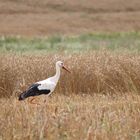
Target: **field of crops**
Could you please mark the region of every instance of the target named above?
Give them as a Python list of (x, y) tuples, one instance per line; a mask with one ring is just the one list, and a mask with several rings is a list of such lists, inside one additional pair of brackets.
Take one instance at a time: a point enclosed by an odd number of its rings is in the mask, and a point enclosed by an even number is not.
[(55, 53), (53, 54), (61, 53), (65, 53), (63, 54), (70, 53), (76, 53), (89, 51), (106, 49), (112, 51), (123, 52), (127, 51), (134, 52), (139, 52), (140, 50), (140, 42), (139, 40), (140, 36), (140, 32), (119, 32), (117, 33), (91, 33), (79, 35), (68, 36), (62, 35), (64, 36), (59, 35), (55, 35), (53, 36), (36, 38), (34, 37), (31, 38), (18, 36), (8, 37), (1, 36), (0, 39), (0, 52), (9, 52), (24, 53), (29, 54), (33, 53), (37, 55), (41, 53), (42, 54)]
[(140, 0), (124, 0), (126, 1), (118, 0), (99, 0), (101, 1), (95, 0), (76, 0), (78, 1), (72, 0), (32, 0), (0, 0), (0, 35), (11, 35), (18, 36), (16, 35), (27, 36), (37, 36), (37, 37), (49, 35), (70, 35), (87, 33), (94, 32), (121, 32), (140, 31)]
[[(140, 0), (47, 0), (0, 0), (0, 140), (140, 140)], [(48, 97), (43, 95), (35, 98), (36, 105), (30, 103), (31, 97), (23, 101), (18, 101), (19, 94), (25, 90), (33, 83), (37, 81), (43, 80), (55, 74), (55, 63), (59, 60), (63, 61), (71, 72), (70, 74), (62, 70), (60, 79), (56, 88), (52, 95)]]
[[(0, 139), (5, 140), (20, 140), (24, 139), (35, 140), (41, 140), (45, 139), (54, 140), (110, 140), (140, 140), (140, 125), (139, 121), (140, 111), (140, 73), (140, 49), (139, 32), (130, 32), (129, 33), (89, 34), (77, 36), (55, 36), (43, 38), (2, 37), (0, 39), (0, 104), (1, 108), (0, 113)], [(55, 62), (61, 59), (71, 72), (70, 74), (64, 71), (62, 71), (60, 80), (54, 93), (50, 97), (40, 96), (36, 98), (38, 105), (30, 104), (28, 100), (22, 101), (18, 101), (18, 95), (34, 82), (45, 79), (55, 73)], [(47, 98), (47, 102), (44, 104), (44, 98)]]

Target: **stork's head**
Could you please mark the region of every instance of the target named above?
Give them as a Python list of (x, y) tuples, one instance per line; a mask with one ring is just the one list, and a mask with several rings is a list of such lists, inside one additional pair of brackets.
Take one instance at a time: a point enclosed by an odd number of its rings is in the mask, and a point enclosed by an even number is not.
[(63, 65), (65, 64), (61, 61), (57, 61), (56, 64), (57, 65), (61, 68), (67, 71), (67, 72), (71, 72)]

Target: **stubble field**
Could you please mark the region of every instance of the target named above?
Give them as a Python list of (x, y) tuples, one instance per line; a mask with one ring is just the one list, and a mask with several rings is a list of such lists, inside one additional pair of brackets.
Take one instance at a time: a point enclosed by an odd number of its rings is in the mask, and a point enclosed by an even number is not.
[(31, 36), (29, 37), (36, 36), (45, 36), (58, 34), (64, 35), (83, 34), (91, 32), (118, 32), (127, 31), (125, 32), (134, 31), (140, 31), (140, 0), (124, 0), (126, 1), (118, 0), (87, 0), (89, 1), (83, 0), (77, 0), (79, 1), (71, 0), (60, 0), (62, 1), (56, 0), (27, 0), (0, 0), (0, 35), (10, 35)]

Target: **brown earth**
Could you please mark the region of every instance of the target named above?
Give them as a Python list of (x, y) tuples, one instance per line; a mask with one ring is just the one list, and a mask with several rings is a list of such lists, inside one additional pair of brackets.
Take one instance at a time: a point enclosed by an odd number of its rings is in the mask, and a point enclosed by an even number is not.
[(140, 31), (140, 1), (138, 0), (80, 0), (25, 0), (0, 0), (0, 35), (10, 35), (33, 36), (39, 36), (59, 34), (67, 34), (65, 35), (77, 34), (93, 32), (113, 32), (118, 31), (116, 32), (123, 31)]

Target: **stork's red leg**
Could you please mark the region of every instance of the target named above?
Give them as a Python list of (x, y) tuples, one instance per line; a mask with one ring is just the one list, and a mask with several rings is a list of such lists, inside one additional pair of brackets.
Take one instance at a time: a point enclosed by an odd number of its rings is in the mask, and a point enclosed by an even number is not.
[(33, 99), (27, 101), (32, 104), (41, 105), (37, 102), (35, 102), (35, 98), (31, 98)]
[(46, 99), (45, 98), (44, 103), (46, 103)]

